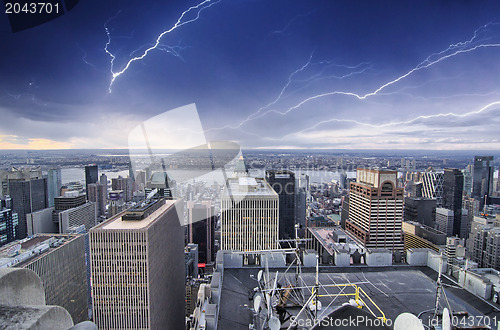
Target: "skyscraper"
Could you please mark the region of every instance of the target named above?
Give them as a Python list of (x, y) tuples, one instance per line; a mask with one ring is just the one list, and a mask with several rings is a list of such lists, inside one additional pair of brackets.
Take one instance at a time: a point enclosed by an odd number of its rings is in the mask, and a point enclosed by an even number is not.
[(305, 174), (301, 174), (296, 176), (295, 189), (295, 223), (299, 225), (303, 228), (305, 228), (305, 224), (307, 205), (307, 201), (309, 193), (309, 176)]
[(410, 221), (417, 222), (430, 227), (434, 227), (436, 219), (436, 200), (428, 198), (420, 197), (407, 197), (403, 200), (405, 201), (404, 208), (404, 221)]
[(85, 166), (85, 171), (86, 191), (86, 195), (87, 199), (89, 198), (88, 185), (90, 184), (97, 183), (99, 179), (98, 172), (98, 166), (96, 165), (88, 165), (90, 166)]
[(48, 207), (53, 207), (54, 205), (54, 198), (60, 196), (61, 191), (62, 183), (61, 169), (50, 169), (48, 172), (47, 182), (48, 190)]
[(472, 197), (480, 201), (480, 209), (482, 209), (485, 203), (485, 195), (491, 196), (493, 191), (493, 174), (494, 170), (493, 165), (493, 156), (475, 156), (474, 159), (473, 174), (473, 178)]
[(278, 202), (278, 195), (269, 185), (264, 179), (258, 179), (249, 177), (229, 178), (226, 187), (222, 195), (221, 232), (221, 250), (228, 250), (252, 251), (278, 248), (279, 217)]
[(453, 220), (452, 236), (460, 236), (461, 227), (462, 209), (463, 183), (464, 178), (462, 172), (458, 169), (445, 169), (443, 177), (443, 194), (442, 207), (453, 211), (454, 221)]
[(88, 200), (97, 204), (97, 215), (98, 217), (107, 215), (106, 214), (107, 196), (107, 186), (102, 184), (103, 183), (97, 183), (93, 184), (89, 184), (87, 188), (88, 190)]
[(16, 239), (24, 239), (27, 235), (27, 223), (26, 214), (34, 212), (48, 207), (47, 188), (47, 178), (38, 178), (40, 179), (22, 180), (9, 180), (8, 184), (9, 186), (10, 197), (12, 198), (12, 210), (18, 214), (18, 219), (19, 223), (18, 230), (16, 233)]
[(403, 188), (397, 186), (397, 171), (363, 169), (359, 168), (357, 171), (357, 177), (356, 182), (351, 183), (349, 198), (349, 215), (346, 221), (346, 229), (360, 240), (363, 245), (368, 248), (382, 248), (403, 251), (402, 230), (403, 208)]
[(204, 263), (210, 263), (215, 261), (215, 220), (214, 207), (212, 206), (210, 201), (202, 201), (201, 203), (187, 202), (188, 218), (188, 243), (193, 243), (198, 245), (198, 261)]
[(112, 190), (122, 190), (123, 192), (124, 201), (127, 202), (131, 200), (132, 198), (132, 181), (129, 177), (125, 178), (121, 176), (117, 177), (119, 178), (113, 178), (112, 181)]
[(11, 242), (15, 240), (16, 235), (16, 231), (18, 227), (18, 214), (12, 211), (12, 201), (10, 197), (0, 199), (0, 246), (4, 245)]
[(442, 205), (443, 182), (444, 178), (443, 177), (443, 173), (438, 173), (432, 170), (433, 171), (427, 171), (422, 174), (422, 193), (423, 197), (436, 199), (437, 207), (441, 207)]
[(90, 230), (90, 246), (94, 321), (99, 329), (110, 328), (161, 329), (182, 329), (184, 325), (185, 280), (184, 271), (184, 235), (176, 210), (176, 201), (159, 199), (138, 206), (111, 218)]
[(266, 180), (279, 197), (279, 239), (286, 239), (295, 238), (295, 176), (293, 172), (286, 170), (266, 170)]

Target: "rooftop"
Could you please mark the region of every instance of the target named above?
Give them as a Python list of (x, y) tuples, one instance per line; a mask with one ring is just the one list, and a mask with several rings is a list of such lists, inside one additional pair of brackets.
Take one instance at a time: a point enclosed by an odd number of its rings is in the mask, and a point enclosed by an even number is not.
[(243, 177), (238, 178), (231, 178), (227, 180), (227, 184), (223, 194), (224, 197), (233, 196), (241, 197), (250, 196), (277, 196), (277, 194), (270, 186), (265, 179), (261, 178)]
[(164, 205), (163, 205), (148, 216), (144, 219), (135, 221), (125, 220), (122, 219), (127, 212), (128, 211), (124, 211), (111, 218), (95, 227), (91, 229), (91, 231), (102, 230), (132, 230), (145, 229), (152, 223), (161, 215), (171, 208), (175, 206), (176, 200), (166, 200)]
[[(435, 306), (436, 291), (435, 272), (426, 267), (393, 267), (351, 267), (347, 268), (321, 267), (319, 273), (320, 295), (340, 293), (351, 293), (353, 284), (359, 286), (375, 303), (385, 315), (387, 319), (394, 321), (400, 313), (411, 313), (415, 315), (425, 311), (432, 310)], [(249, 292), (257, 286), (257, 274), (260, 268), (246, 268), (224, 269), (219, 314), (218, 329), (248, 329), (250, 324), (254, 323), (253, 316), (253, 302), (249, 298)], [(494, 312), (493, 308), (480, 300), (476, 297), (462, 289), (446, 288), (446, 294), (454, 311), (466, 311), (471, 316), (479, 318), (480, 315), (500, 316), (498, 312)], [(326, 297), (322, 295), (319, 299), (323, 306), (318, 315), (325, 316), (346, 302), (350, 297), (334, 296)], [(284, 274), (283, 269), (278, 269), (278, 283), (283, 287), (295, 283), (295, 271)], [(313, 286), (315, 282), (315, 272), (303, 269), (301, 286)], [(301, 307), (286, 307), (293, 314), (297, 314)], [(271, 279), (275, 276), (277, 269), (270, 269)], [(310, 290), (303, 290), (306, 299), (311, 295)], [(342, 285), (349, 284), (349, 286), (332, 287), (331, 285)]]
[(13, 266), (20, 267), (24, 265), (65, 244), (66, 244), (81, 235), (69, 234), (36, 234), (38, 235), (21, 240), (15, 241), (0, 248), (0, 268)]

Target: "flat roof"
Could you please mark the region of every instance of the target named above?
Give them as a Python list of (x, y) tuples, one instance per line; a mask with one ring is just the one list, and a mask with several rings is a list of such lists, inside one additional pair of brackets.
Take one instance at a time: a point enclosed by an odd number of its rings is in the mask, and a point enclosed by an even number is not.
[[(428, 310), (433, 310), (435, 306), (437, 273), (427, 267), (412, 267), (408, 266), (394, 267), (320, 267), (319, 279), (320, 285), (320, 294), (351, 293), (355, 291), (349, 287), (329, 287), (325, 285), (356, 283), (380, 308), (384, 313), (387, 319), (394, 321), (400, 313), (411, 313), (415, 315)], [(253, 301), (249, 299), (249, 291), (254, 289), (257, 285), (257, 272), (265, 267), (255, 267), (251, 268), (228, 268), (224, 270), (219, 310), (218, 329), (248, 329), (248, 325), (253, 323)], [(445, 287), (446, 295), (454, 311), (465, 311), (477, 319), (483, 315), (487, 315), (491, 318), (500, 316), (491, 306), (463, 289)], [(335, 296), (327, 297), (323, 296), (319, 298), (323, 307), (319, 314), (327, 315), (347, 301), (350, 297)], [(284, 287), (290, 283), (295, 283), (295, 272), (292, 268), (287, 274), (281, 269), (270, 269), (270, 275), (273, 280), (277, 270), (279, 271), (278, 277), (280, 285)], [(316, 273), (303, 268), (301, 285), (314, 286)], [(297, 314), (301, 307), (285, 307), (293, 314)], [(310, 290), (303, 290), (306, 299), (311, 295)], [(432, 312), (423, 316), (432, 316)], [(374, 305), (368, 304), (372, 310)]]
[(111, 218), (97, 226), (91, 229), (91, 231), (100, 230), (133, 230), (142, 229), (147, 227), (157, 219), (161, 214), (165, 212), (172, 207), (175, 207), (176, 200), (166, 200), (164, 205), (159, 208), (144, 219), (140, 220), (122, 220), (123, 215), (125, 215), (127, 211), (124, 211)]
[[(35, 260), (80, 236), (80, 234), (36, 234), (35, 236), (20, 240), (15, 241), (5, 245), (0, 248), (0, 267), (9, 264), (11, 266), (20, 267)], [(18, 255), (10, 256), (14, 251), (18, 251)], [(50, 243), (59, 242), (55, 246), (51, 246)]]
[(227, 184), (225, 190), (224, 188), (223, 196), (237, 196), (241, 197), (248, 196), (276, 196), (278, 195), (268, 183), (265, 179), (261, 178), (245, 177), (239, 178), (231, 178), (227, 180)]

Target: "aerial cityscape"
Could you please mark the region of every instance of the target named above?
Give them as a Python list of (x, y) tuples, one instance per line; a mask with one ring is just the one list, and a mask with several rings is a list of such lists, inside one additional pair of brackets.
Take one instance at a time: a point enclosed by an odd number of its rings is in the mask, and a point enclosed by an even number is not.
[(199, 0), (159, 2), (54, 0), (34, 3), (5, 0), (5, 14), (0, 15), (0, 34), (3, 45), (0, 66), (0, 329), (427, 329), (500, 329), (500, 71), (500, 4), (495, 1), (471, 2), (329, 1)]

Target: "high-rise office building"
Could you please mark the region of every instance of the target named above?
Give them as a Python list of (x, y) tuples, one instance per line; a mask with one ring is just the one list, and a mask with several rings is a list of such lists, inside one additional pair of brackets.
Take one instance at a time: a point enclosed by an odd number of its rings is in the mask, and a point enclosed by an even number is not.
[(266, 180), (272, 188), (278, 195), (279, 199), (279, 239), (286, 239), (295, 238), (295, 176), (293, 172), (286, 170), (266, 170)]
[(15, 240), (16, 235), (16, 231), (18, 228), (18, 214), (12, 211), (12, 201), (10, 197), (6, 197), (1, 199), (0, 200), (0, 246), (7, 244)]
[(53, 207), (54, 205), (54, 198), (60, 196), (62, 184), (62, 178), (61, 169), (50, 169), (48, 172), (47, 180), (48, 196), (48, 207)]
[(499, 224), (495, 220), (479, 217), (474, 217), (474, 221), (472, 222), (469, 236), (467, 240), (467, 256), (472, 260), (478, 263), (478, 266), (482, 268), (493, 268), (500, 270), (500, 250), (500, 227), (495, 226)]
[(92, 202), (96, 203), (97, 209), (97, 215), (98, 217), (106, 215), (107, 197), (108, 195), (107, 190), (107, 186), (101, 183), (97, 183), (93, 184), (88, 184), (88, 200)]
[(148, 202), (114, 216), (90, 230), (90, 244), (93, 310), (94, 320), (99, 329), (119, 328), (152, 329), (183, 329), (185, 306), (184, 246), (183, 231), (176, 210), (176, 201), (160, 199)]
[(465, 195), (471, 196), (472, 190), (472, 173), (471, 173), (468, 168), (470, 167), (469, 165), (467, 169), (462, 170), (463, 175), (464, 179), (463, 186), (463, 191)]
[(443, 177), (443, 194), (442, 207), (449, 209), (453, 211), (454, 218), (452, 230), (452, 236), (460, 236), (461, 229), (462, 209), (463, 185), (463, 179), (464, 181), (463, 173), (458, 169), (445, 169)]
[[(301, 228), (305, 228), (305, 224), (307, 211), (307, 202), (309, 194), (309, 176), (305, 174), (301, 174), (296, 176), (295, 189), (295, 224), (298, 224)], [(347, 185), (347, 176), (345, 184)]]
[(17, 213), (19, 222), (18, 229), (16, 233), (16, 239), (24, 239), (27, 235), (27, 221), (26, 214), (34, 212), (48, 207), (47, 188), (47, 178), (38, 178), (40, 179), (20, 180), (9, 180), (8, 184), (9, 188), (10, 196), (12, 199), (12, 210)]
[(99, 183), (105, 186), (107, 190), (108, 181), (107, 177), (103, 172), (99, 178)]
[(99, 179), (98, 172), (98, 166), (96, 165), (87, 165), (89, 166), (85, 166), (85, 171), (86, 195), (87, 199), (89, 198), (88, 185), (91, 184), (97, 183)]
[(250, 251), (272, 249), (278, 248), (279, 217), (278, 200), (278, 195), (269, 185), (264, 179), (248, 177), (229, 178), (226, 187), (222, 195), (221, 230), (221, 250), (231, 250)]
[(71, 232), (76, 228), (82, 225), (85, 227), (85, 231), (87, 232), (93, 227), (97, 224), (96, 209), (96, 204), (93, 202), (86, 202), (85, 204), (69, 209), (62, 211), (55, 211), (53, 220), (57, 220), (59, 231), (60, 234)]
[(124, 202), (128, 202), (133, 199), (132, 198), (132, 181), (129, 177), (125, 178), (124, 178), (120, 176), (117, 178), (113, 178), (112, 181), (112, 190), (122, 190), (123, 192)]
[(356, 182), (351, 183), (349, 198), (349, 216), (346, 222), (346, 229), (352, 234), (359, 239), (362, 244), (367, 248), (386, 248), (384, 249), (403, 251), (404, 248), (402, 238), (403, 200), (403, 188), (397, 186), (397, 171), (363, 169), (359, 168), (357, 171), (357, 177)]
[(448, 236), (453, 236), (453, 229), (454, 219), (455, 219), (453, 210), (448, 209), (444, 208), (437, 208), (436, 211), (436, 229), (443, 232)]
[(444, 177), (443, 173), (439, 173), (434, 171), (427, 171), (422, 174), (422, 196), (428, 198), (432, 198), (436, 199), (437, 207), (441, 207), (442, 203), (443, 183)]
[(64, 192), (66, 193), (62, 196), (56, 197), (55, 200), (55, 210), (58, 211), (62, 211), (70, 209), (77, 207), (86, 203), (86, 200), (85, 195), (78, 193), (80, 192), (74, 191)]
[(70, 314), (75, 323), (88, 320), (87, 289), (85, 257), (85, 244), (84, 237), (80, 235), (38, 234), (33, 237), (11, 243), (0, 249), (0, 267), (18, 267), (31, 269), (40, 277), (45, 291), (45, 300), (47, 305), (56, 305), (64, 307)]
[(126, 205), (124, 200), (123, 197), (123, 191), (121, 190), (113, 190), (109, 192), (109, 196), (108, 217), (112, 217), (121, 212), (125, 209)]
[(410, 221), (419, 223), (430, 227), (434, 227), (436, 219), (436, 200), (428, 198), (420, 197), (406, 197), (404, 200), (404, 221)]
[(480, 206), (481, 211), (485, 203), (485, 195), (491, 196), (493, 191), (493, 174), (494, 170), (493, 165), (493, 156), (474, 156), (473, 173), (473, 178), (472, 197), (480, 201)]
[(190, 201), (186, 203), (188, 214), (188, 222), (187, 226), (188, 232), (188, 243), (198, 244), (198, 260), (202, 263), (210, 263), (215, 261), (215, 220), (214, 207), (212, 206), (210, 201), (204, 201), (197, 203)]

